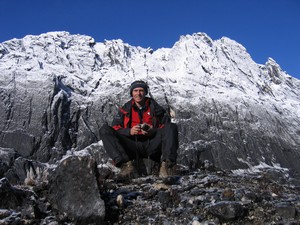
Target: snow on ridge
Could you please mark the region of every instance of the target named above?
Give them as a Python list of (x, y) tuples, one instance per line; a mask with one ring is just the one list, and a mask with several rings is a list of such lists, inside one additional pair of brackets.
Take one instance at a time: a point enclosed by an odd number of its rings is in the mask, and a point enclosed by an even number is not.
[(260, 162), (259, 164), (254, 166), (250, 165), (249, 164), (249, 163), (243, 160), (241, 160), (245, 163), (250, 167), (246, 169), (240, 169), (232, 170), (233, 173), (237, 175), (249, 174), (253, 174), (260, 173), (266, 170), (272, 170), (280, 172), (285, 174), (286, 177), (289, 177), (288, 173), (289, 169), (287, 168), (282, 167), (277, 163), (272, 163), (272, 165), (268, 165), (268, 164), (264, 162)]
[[(13, 39), (0, 44), (0, 68), (7, 77), (13, 72), (22, 76), (26, 73), (26, 79), (31, 80), (39, 76), (49, 79), (60, 76), (65, 84), (72, 87), (80, 93), (86, 91), (90, 96), (111, 95), (115, 93), (124, 93), (124, 87), (128, 88), (132, 81), (138, 79), (146, 80), (155, 96), (161, 98), (167, 96), (172, 103), (178, 105), (188, 100), (190, 104), (197, 104), (203, 99), (213, 99), (243, 106), (245, 100), (250, 106), (259, 103), (263, 107), (272, 108), (274, 104), (281, 112), (290, 111), (299, 112), (299, 86), (300, 81), (287, 75), (274, 60), (269, 59), (266, 65), (259, 65), (255, 63), (242, 45), (226, 37), (214, 41), (206, 33), (197, 33), (181, 36), (172, 48), (163, 48), (155, 50), (132, 46), (119, 39), (113, 40), (106, 40), (102, 43), (96, 43), (92, 37), (81, 35), (73, 35), (64, 31), (60, 32), (49, 32), (38, 36), (28, 35), (21, 39)], [(284, 104), (279, 103), (284, 100)]]

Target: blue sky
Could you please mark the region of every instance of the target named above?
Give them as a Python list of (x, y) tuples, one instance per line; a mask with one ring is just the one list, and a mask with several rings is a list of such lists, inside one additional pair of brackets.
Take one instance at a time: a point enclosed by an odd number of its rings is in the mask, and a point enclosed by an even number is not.
[(236, 41), (244, 46), (255, 62), (264, 64), (270, 56), (290, 75), (300, 79), (300, 0), (294, 0), (0, 0), (0, 42), (15, 38), (22, 38), (29, 34), (38, 35), (42, 33), (53, 31), (67, 31), (73, 34), (80, 34), (92, 36), (98, 42), (114, 39), (121, 39), (130, 45), (156, 49), (162, 47), (172, 47), (175, 42), (179, 40), (180, 35), (192, 34), (199, 32), (204, 32), (214, 40), (225, 36)]

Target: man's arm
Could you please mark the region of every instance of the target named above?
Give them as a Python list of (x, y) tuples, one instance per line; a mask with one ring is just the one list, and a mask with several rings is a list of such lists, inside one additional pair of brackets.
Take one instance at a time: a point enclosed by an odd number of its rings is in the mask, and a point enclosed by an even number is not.
[(118, 132), (120, 134), (126, 136), (130, 136), (130, 128), (125, 128), (124, 125), (125, 114), (120, 110), (122, 109), (120, 109), (113, 119), (112, 126), (112, 128)]
[(155, 118), (157, 121), (156, 120), (157, 125), (155, 125), (159, 128), (162, 128), (164, 125), (165, 124), (171, 123), (171, 119), (167, 111), (160, 105), (154, 100), (153, 99), (154, 107), (154, 114)]

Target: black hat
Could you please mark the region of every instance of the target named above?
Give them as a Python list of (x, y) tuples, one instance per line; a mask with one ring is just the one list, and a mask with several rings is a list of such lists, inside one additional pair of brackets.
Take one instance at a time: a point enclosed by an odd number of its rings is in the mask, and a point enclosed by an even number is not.
[(135, 81), (131, 84), (130, 89), (130, 96), (132, 96), (132, 93), (133, 89), (138, 88), (136, 87), (140, 87), (144, 89), (145, 93), (146, 96), (148, 93), (148, 87), (147, 83), (141, 80), (136, 80), (138, 81)]

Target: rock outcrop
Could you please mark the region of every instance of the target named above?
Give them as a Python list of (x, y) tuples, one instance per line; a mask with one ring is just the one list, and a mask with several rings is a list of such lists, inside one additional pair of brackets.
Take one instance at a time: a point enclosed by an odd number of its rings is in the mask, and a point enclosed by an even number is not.
[(97, 166), (94, 159), (92, 158), (90, 154), (82, 154), (80, 155), (74, 155), (64, 158), (50, 175), (49, 188), (49, 200), (51, 204), (57, 211), (66, 213), (67, 217), (78, 222), (79, 223), (86, 224), (98, 222), (99, 223), (103, 221), (105, 216), (105, 206), (103, 201), (101, 198), (96, 178)]

